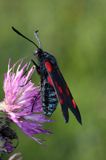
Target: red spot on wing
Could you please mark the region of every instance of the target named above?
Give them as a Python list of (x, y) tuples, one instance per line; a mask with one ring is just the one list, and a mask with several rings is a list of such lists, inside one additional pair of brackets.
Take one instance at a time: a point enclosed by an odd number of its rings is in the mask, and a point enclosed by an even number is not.
[(63, 91), (61, 86), (56, 82), (55, 83), (57, 88), (62, 95), (63, 93)]
[(58, 89), (61, 94), (63, 93), (62, 87), (58, 85)]
[(47, 79), (49, 83), (49, 84), (53, 86), (53, 84), (52, 80), (50, 76), (48, 76)]
[(61, 105), (64, 104), (64, 100), (63, 99), (59, 99), (59, 101)]
[[(60, 93), (63, 93), (63, 91), (61, 87), (61, 85), (60, 87), (56, 81), (55, 80), (55, 84)], [(62, 106), (64, 104), (64, 100), (61, 98), (60, 97), (59, 95), (59, 101)]]
[(53, 69), (51, 63), (48, 61), (46, 61), (45, 64), (45, 66), (47, 70), (49, 73), (52, 72)]
[(76, 104), (74, 100), (75, 99), (72, 99), (72, 103), (74, 108), (76, 109)]

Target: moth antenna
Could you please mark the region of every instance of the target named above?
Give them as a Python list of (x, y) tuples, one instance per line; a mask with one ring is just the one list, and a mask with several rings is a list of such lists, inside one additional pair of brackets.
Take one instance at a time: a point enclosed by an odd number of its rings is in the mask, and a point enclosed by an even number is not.
[(24, 35), (21, 33), (16, 29), (12, 26), (13, 31), (17, 33), (19, 35), (27, 40), (33, 44), (38, 48), (39, 48), (37, 44)]
[(38, 34), (39, 30), (36, 30), (34, 33), (36, 39), (39, 45), (39, 48), (42, 49), (42, 47), (39, 36)]

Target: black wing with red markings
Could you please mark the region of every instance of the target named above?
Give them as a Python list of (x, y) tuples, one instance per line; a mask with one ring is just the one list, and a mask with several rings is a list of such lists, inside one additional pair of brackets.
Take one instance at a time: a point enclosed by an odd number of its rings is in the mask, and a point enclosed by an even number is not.
[(82, 124), (81, 117), (78, 107), (74, 100), (72, 95), (63, 77), (57, 65), (58, 64), (52, 65), (52, 61), (51, 63), (50, 60), (46, 60), (45, 63), (45, 67), (47, 71), (50, 76), (51, 79), (54, 86), (54, 88), (57, 94), (59, 101), (61, 105), (62, 111), (66, 122), (70, 121), (69, 120), (69, 116), (68, 109), (70, 109), (73, 113), (80, 124)]
[[(81, 121), (81, 116), (78, 108), (76, 104), (68, 87), (57, 65), (57, 63), (54, 56), (53, 56), (47, 52), (44, 52), (41, 48), (41, 46), (39, 38), (37, 33), (38, 31), (35, 32), (35, 35), (37, 40), (39, 44), (39, 46), (37, 45), (31, 40), (27, 37), (25, 36), (16, 29), (13, 26), (12, 29), (18, 34), (32, 43), (37, 47), (35, 54), (37, 56), (39, 63), (40, 67), (39, 65), (38, 68), (37, 66), (34, 62), (35, 65), (39, 70), (39, 67), (41, 68), (40, 74), (46, 79), (42, 82), (46, 82), (45, 81), (50, 84), (51, 86), (48, 87), (48, 91), (49, 90), (48, 92), (45, 84), (42, 84), (44, 89), (44, 91), (43, 91), (48, 97), (44, 100), (47, 101), (47, 99), (52, 98), (49, 96), (52, 96), (54, 92), (55, 91), (51, 89), (56, 89), (55, 90), (57, 95), (57, 96), (61, 105), (63, 114), (66, 121), (67, 123), (69, 120), (69, 116), (68, 109), (70, 108), (71, 112), (72, 111), (76, 118), (79, 122), (79, 123), (83, 123)], [(55, 107), (53, 104), (52, 112), (50, 109), (50, 115), (53, 112), (57, 104), (57, 99), (55, 102)], [(48, 102), (49, 106), (48, 108), (51, 109), (50, 105), (51, 105), (52, 100), (51, 100)], [(49, 83), (50, 79), (52, 83), (51, 85), (50, 83)], [(53, 83), (53, 88), (52, 87), (52, 85)], [(48, 76), (49, 74), (50, 78)], [(47, 95), (46, 93), (47, 90)], [(46, 69), (46, 73), (45, 71)], [(39, 72), (38, 70), (38, 74)], [(46, 87), (46, 91), (45, 89)], [(43, 95), (45, 94), (41, 94)], [(45, 103), (46, 105), (46, 102)]]

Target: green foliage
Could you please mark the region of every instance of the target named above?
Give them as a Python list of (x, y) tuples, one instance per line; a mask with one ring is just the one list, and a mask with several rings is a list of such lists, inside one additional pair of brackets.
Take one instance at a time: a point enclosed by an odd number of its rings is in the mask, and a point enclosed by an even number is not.
[[(42, 146), (37, 144), (27, 137), (17, 129), (21, 143), (17, 149), (23, 153), (24, 160), (35, 160), (39, 159), (47, 160), (51, 159), (52, 160), (95, 160), (105, 159), (106, 138), (106, 126), (105, 128), (106, 120), (106, 84), (105, 86), (106, 76), (105, 74), (106, 70), (106, 30), (106, 1), (104, 0), (55, 0), (32, 0), (28, 1), (14, 0), (6, 1), (8, 0), (0, 0), (0, 58), (0, 76), (1, 74), (0, 86), (1, 90), (0, 95), (1, 100), (3, 96), (2, 86), (4, 73), (7, 69), (8, 58), (12, 58), (13, 63), (20, 58), (25, 57), (30, 60), (35, 49), (31, 44), (15, 34), (11, 29), (11, 25), (15, 27), (27, 36), (34, 40), (33, 32), (37, 29), (39, 29), (40, 38), (44, 49), (53, 53), (56, 57), (60, 67), (68, 83), (81, 111), (83, 122), (82, 127), (78, 124), (72, 114), (70, 112), (70, 123), (65, 125), (59, 105), (52, 118), (57, 120), (49, 126), (54, 133), (54, 134), (49, 137), (45, 136), (47, 146)], [(36, 74), (34, 78), (36, 79)]]

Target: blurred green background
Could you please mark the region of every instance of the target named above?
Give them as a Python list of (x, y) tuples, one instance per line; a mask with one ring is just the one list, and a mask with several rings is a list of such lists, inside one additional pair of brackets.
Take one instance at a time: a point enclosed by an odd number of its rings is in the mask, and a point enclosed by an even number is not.
[(106, 73), (106, 4), (105, 0), (29, 0), (0, 0), (0, 89), (0, 99), (3, 99), (3, 92), (2, 88), (4, 72), (6, 72), (7, 68), (8, 59), (12, 58), (13, 63), (20, 58), (25, 57), (32, 58), (35, 48), (29, 42), (18, 36), (11, 30), (11, 26), (15, 27), (27, 36), (34, 40), (35, 40), (33, 34), (36, 29), (39, 29), (40, 38), (44, 49), (52, 53), (56, 58), (64, 76), (69, 85), (82, 114), (83, 125), (81, 127), (74, 118), (70, 111), (70, 123), (65, 124), (61, 112), (60, 105), (52, 117), (56, 122), (53, 123), (46, 126), (52, 130), (55, 134), (48, 136), (41, 136), (46, 139), (45, 145), (39, 145), (31, 139), (26, 136), (17, 128), (16, 129), (20, 139), (20, 143), (16, 151), (22, 152), (24, 160), (61, 160), (102, 160), (106, 159)]

